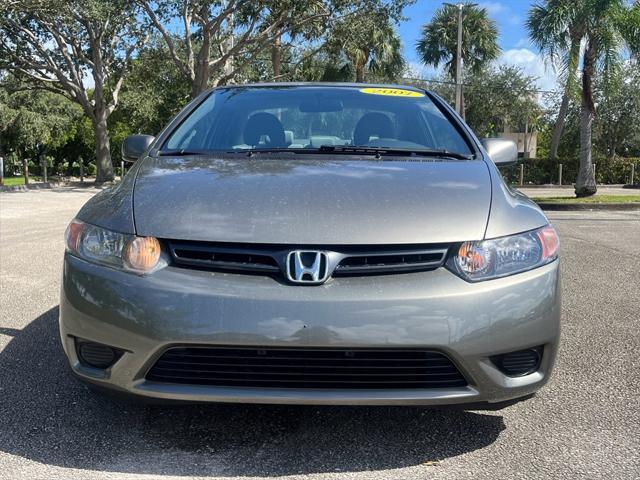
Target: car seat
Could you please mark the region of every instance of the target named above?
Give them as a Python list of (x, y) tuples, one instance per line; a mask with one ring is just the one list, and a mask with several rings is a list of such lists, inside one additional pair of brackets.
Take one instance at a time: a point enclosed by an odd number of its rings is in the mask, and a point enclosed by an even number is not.
[(259, 112), (252, 115), (248, 120), (245, 126), (243, 134), (244, 142), (252, 147), (283, 148), (287, 146), (285, 139), (284, 129), (281, 123), (275, 115), (265, 112)]

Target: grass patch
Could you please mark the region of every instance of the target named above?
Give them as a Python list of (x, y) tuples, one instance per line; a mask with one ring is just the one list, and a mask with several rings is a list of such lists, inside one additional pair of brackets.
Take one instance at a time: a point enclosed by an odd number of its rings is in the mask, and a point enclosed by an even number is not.
[(3, 185), (10, 186), (20, 185), (24, 185), (24, 177), (4, 177), (3, 181)]
[(593, 196), (580, 198), (572, 197), (532, 197), (532, 200), (538, 203), (557, 203), (580, 204), (616, 203), (640, 203), (640, 195), (597, 195)]
[[(25, 184), (23, 176), (19, 176), (15, 177), (4, 177), (3, 181), (3, 185), (8, 186), (24, 185)], [(43, 180), (41, 176), (34, 175), (30, 175), (29, 180), (30, 184), (33, 183), (41, 183)], [(59, 180), (57, 176), (48, 176), (48, 182), (55, 182)]]

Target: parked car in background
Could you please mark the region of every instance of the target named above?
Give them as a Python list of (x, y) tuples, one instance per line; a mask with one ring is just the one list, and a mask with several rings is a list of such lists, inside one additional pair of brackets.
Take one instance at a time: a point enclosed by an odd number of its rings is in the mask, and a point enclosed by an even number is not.
[(457, 405), (467, 408), (498, 408), (530, 396), (549, 380), (559, 342), (560, 290), (557, 234), (537, 205), (505, 186), (495, 165), (513, 162), (517, 154), (514, 143), (503, 139), (478, 139), (446, 103), (432, 93), (410, 87), (352, 84), (276, 84), (230, 86), (213, 89), (196, 98), (156, 137), (130, 136), (123, 145), (123, 157), (135, 163), (122, 183), (93, 197), (68, 227), (60, 308), (60, 335), (73, 372), (89, 383), (142, 398), (191, 401), (312, 404)]

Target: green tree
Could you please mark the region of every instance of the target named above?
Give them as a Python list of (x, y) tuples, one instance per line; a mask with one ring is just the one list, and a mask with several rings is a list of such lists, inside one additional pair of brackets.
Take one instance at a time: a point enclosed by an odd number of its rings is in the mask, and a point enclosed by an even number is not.
[[(580, 45), (583, 34), (576, 18), (570, 13), (575, 4), (575, 0), (550, 0), (542, 4), (536, 4), (530, 9), (526, 23), (530, 38), (548, 60), (559, 74), (563, 84), (563, 91), (562, 100), (554, 124), (549, 153), (552, 162), (557, 158), (558, 149), (562, 135), (571, 97), (577, 89), (577, 71), (580, 52)], [(565, 28), (558, 28), (559, 23)]]
[(97, 182), (111, 181), (113, 176), (107, 120), (117, 106), (120, 92), (132, 58), (144, 39), (138, 29), (136, 14), (128, 0), (23, 0), (19, 2), (4, 2), (0, 8), (0, 67), (9, 70), (34, 87), (63, 95), (80, 105), (93, 124), (95, 133), (97, 164)]
[(170, 120), (190, 99), (190, 86), (170, 58), (167, 48), (162, 39), (152, 38), (132, 63), (129, 75), (120, 95), (120, 104), (118, 109), (114, 112), (109, 121), (113, 160), (118, 161), (122, 143), (128, 135), (136, 133), (157, 135)]
[(496, 136), (508, 127), (517, 131), (532, 130), (541, 114), (541, 109), (538, 104), (536, 78), (525, 74), (517, 67), (502, 65), (496, 68), (488, 68), (477, 74), (473, 74), (465, 76), (465, 83), (468, 84), (466, 96), (467, 107), (466, 116), (467, 121), (479, 136)]
[(14, 77), (9, 75), (0, 81), (0, 151), (20, 162), (24, 159), (30, 159), (37, 163), (39, 155), (53, 152), (65, 145), (75, 134), (75, 123), (84, 117), (82, 110), (79, 106), (61, 95), (46, 91), (32, 91)]
[(601, 89), (597, 93), (598, 113), (594, 126), (595, 147), (611, 159), (618, 155), (640, 154), (640, 87), (640, 65), (633, 61), (627, 61), (622, 68), (618, 68), (608, 76)]
[[(210, 86), (224, 84), (233, 79), (244, 66), (234, 58), (250, 55), (257, 55), (272, 47), (279, 49), (280, 38), (285, 35), (297, 35), (311, 25), (330, 21), (348, 2), (324, 0), (279, 0), (275, 1), (221, 0), (136, 0), (146, 15), (148, 23), (158, 31), (166, 43), (170, 57), (191, 87), (192, 98)], [(274, 59), (280, 58), (275, 54)]]
[[(329, 41), (329, 47), (344, 58), (349, 68), (353, 73), (356, 82), (364, 82), (367, 75), (386, 80), (394, 80), (402, 71), (405, 64), (402, 54), (402, 44), (394, 25), (397, 13), (391, 12), (385, 8), (369, 9), (360, 14), (350, 16), (337, 23)], [(345, 69), (344, 62), (340, 68), (344, 73)]]
[[(450, 79), (455, 78), (455, 73), (457, 58), (458, 9), (455, 5), (446, 4), (438, 8), (430, 21), (423, 26), (421, 36), (416, 45), (417, 51), (422, 63), (436, 67), (443, 66)], [(496, 22), (488, 17), (487, 10), (467, 2), (462, 9), (462, 60), (464, 67), (476, 75), (500, 55), (500, 49), (497, 42), (498, 36), (498, 30)]]
[[(505, 126), (522, 129), (527, 124), (531, 127), (535, 127), (542, 112), (538, 103), (537, 94), (536, 78), (525, 74), (520, 68), (511, 66), (502, 65), (497, 67), (490, 66), (475, 74), (470, 72), (465, 75), (464, 80), (466, 91), (466, 122), (478, 137), (495, 136), (504, 131)], [(417, 82), (417, 86), (430, 89), (441, 96), (453, 106), (455, 95), (455, 87), (447, 80), (449, 75), (443, 74), (437, 83), (421, 84)]]
[(157, 134), (168, 122), (188, 101), (190, 97), (190, 86), (186, 81), (170, 58), (167, 47), (161, 39), (152, 37), (145, 47), (132, 63), (129, 75), (120, 95), (120, 105), (110, 119), (110, 125), (122, 124), (126, 126), (129, 133)]
[[(542, 35), (548, 39), (546, 45), (552, 45), (568, 31), (585, 45), (582, 57), (581, 93), (580, 135), (580, 165), (575, 189), (577, 197), (594, 195), (597, 189), (592, 160), (592, 129), (596, 111), (596, 104), (594, 98), (594, 83), (599, 80), (604, 81), (620, 62), (622, 49), (626, 46), (637, 53), (638, 43), (637, 35), (640, 4), (628, 7), (625, 0), (574, 0), (570, 2), (559, 2), (548, 0), (544, 5), (561, 4), (562, 8), (555, 9), (554, 17)], [(565, 55), (567, 66), (571, 66), (570, 55)]]
[(291, 67), (288, 78), (294, 81), (313, 81), (346, 82), (353, 81), (355, 73), (351, 65), (338, 49), (328, 49), (326, 44), (323, 44), (321, 49), (310, 47), (303, 50), (291, 60)]

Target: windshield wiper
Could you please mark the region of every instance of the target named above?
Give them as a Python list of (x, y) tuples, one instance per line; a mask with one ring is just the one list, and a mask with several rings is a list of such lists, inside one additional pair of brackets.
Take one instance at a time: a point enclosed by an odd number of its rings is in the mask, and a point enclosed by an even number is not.
[(324, 145), (319, 147), (318, 151), (322, 153), (362, 154), (371, 154), (379, 157), (387, 155), (390, 156), (412, 156), (435, 157), (445, 157), (463, 160), (469, 160), (475, 157), (470, 154), (464, 154), (457, 152), (452, 152), (447, 150), (429, 149), (409, 149), (362, 146), (334, 146)]
[(410, 149), (362, 146), (341, 146), (323, 145), (317, 148), (290, 148), (284, 147), (272, 148), (243, 149), (222, 151), (218, 150), (197, 150), (179, 149), (159, 151), (158, 156), (178, 156), (201, 155), (226, 154), (243, 155), (249, 157), (262, 154), (266, 155), (280, 153), (301, 154), (305, 155), (324, 154), (363, 155), (372, 155), (378, 158), (385, 156), (398, 156), (429, 157), (436, 158), (440, 157), (467, 160), (474, 159), (473, 155), (434, 149)]
[(225, 153), (232, 154), (241, 154), (250, 157), (254, 155), (264, 154), (281, 153), (304, 154), (313, 154), (318, 152), (318, 150), (314, 148), (311, 149), (307, 148), (297, 148), (277, 147), (275, 148), (258, 148), (242, 149), (226, 151)]
[(212, 150), (184, 149), (162, 150), (158, 152), (158, 156), (179, 156), (202, 155), (212, 156), (213, 155), (241, 155), (249, 157), (259, 154), (286, 153), (290, 153), (294, 154), (299, 153), (317, 153), (319, 149), (290, 148), (286, 148), (272, 148), (250, 149), (224, 150)]
[(199, 150), (177, 149), (171, 150), (162, 150), (158, 152), (158, 156), (179, 156), (200, 155), (210, 155), (214, 153), (213, 151), (209, 150)]

